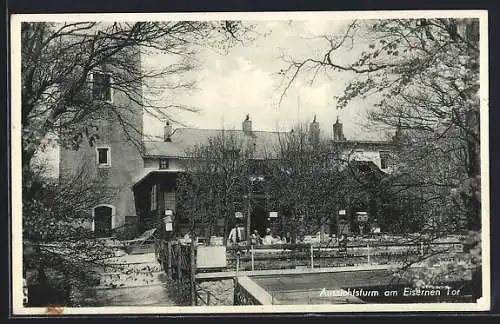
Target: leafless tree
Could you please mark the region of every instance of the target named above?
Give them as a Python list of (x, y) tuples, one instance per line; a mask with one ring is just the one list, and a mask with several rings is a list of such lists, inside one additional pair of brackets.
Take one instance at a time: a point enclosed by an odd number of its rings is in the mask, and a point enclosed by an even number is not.
[[(418, 186), (431, 189), (447, 188), (439, 194), (451, 201), (454, 209), (459, 209), (466, 220), (467, 228), (480, 229), (480, 209), (479, 188), (480, 184), (479, 155), (479, 39), (478, 20), (456, 19), (394, 19), (396, 20), (353, 21), (342, 35), (321, 35), (326, 45), (324, 55), (298, 60), (287, 58), (287, 68), (283, 70), (284, 95), (299, 74), (313, 78), (319, 73), (351, 73), (353, 77), (338, 100), (337, 108), (346, 108), (351, 100), (372, 95), (377, 103), (370, 113), (371, 120), (395, 127), (407, 136), (402, 148), (404, 157), (394, 175), (401, 175), (401, 179), (409, 174), (418, 174), (422, 181), (411, 183), (408, 187)], [(354, 47), (364, 50), (349, 63), (337, 63), (337, 57), (347, 47)]]
[[(80, 288), (92, 284), (98, 277), (93, 275), (93, 270), (97, 270), (107, 265), (108, 258), (115, 256), (115, 249), (103, 241), (95, 239), (92, 230), (92, 216), (88, 212), (97, 203), (115, 198), (117, 194), (115, 189), (106, 187), (101, 181), (89, 179), (85, 166), (78, 170), (72, 178), (64, 182), (60, 182), (46, 176), (44, 165), (37, 165), (32, 167), (31, 177), (24, 180), (28, 186), (25, 190), (23, 197), (23, 261), (25, 271), (36, 270), (36, 278), (34, 282), (29, 282), (30, 285), (36, 284), (47, 289), (54, 284), (54, 273), (64, 276), (62, 291), (69, 295), (70, 286), (74, 284)], [(66, 305), (70, 305), (73, 301), (70, 296), (66, 295)]]
[[(157, 118), (168, 116), (171, 109), (196, 109), (167, 99), (160, 103), (153, 99), (155, 94), (192, 87), (192, 82), (182, 75), (196, 67), (192, 56), (201, 45), (226, 50), (235, 44), (245, 42), (251, 27), (235, 21), (165, 21), (161, 22), (74, 22), (68, 23), (26, 22), (21, 25), (21, 59), (23, 152), (23, 169), (29, 168), (30, 161), (37, 150), (43, 149), (43, 142), (48, 136), (66, 147), (77, 148), (82, 140), (88, 140), (92, 145), (97, 129), (96, 121), (105, 116), (115, 118), (122, 126), (129, 139), (140, 148), (142, 129), (130, 122), (131, 106), (138, 105)], [(96, 70), (114, 73), (110, 85), (114, 92), (120, 93), (126, 99), (121, 103), (112, 103), (93, 94), (91, 75)], [(152, 67), (141, 64), (141, 56), (157, 54), (172, 63)]]
[[(208, 228), (208, 235), (220, 234), (227, 238), (229, 226), (233, 225), (234, 217), (237, 211), (244, 213), (244, 196), (248, 191), (250, 171), (250, 162), (253, 156), (254, 148), (245, 136), (240, 136), (238, 131), (222, 130), (219, 134), (209, 138), (206, 144), (198, 145), (186, 153), (189, 157), (185, 172), (178, 181), (178, 204), (180, 209), (178, 215), (189, 220), (189, 231), (197, 232), (204, 228)], [(223, 220), (222, 232), (216, 233), (216, 224), (218, 220)]]
[[(387, 184), (395, 191), (408, 197), (409, 201), (422, 201), (424, 208), (419, 212), (425, 226), (420, 230), (433, 237), (459, 232), (469, 238), (475, 238), (474, 246), (479, 247), (478, 235), (466, 234), (465, 230), (479, 231), (481, 227), (480, 170), (480, 143), (479, 122), (480, 108), (479, 85), (479, 19), (426, 18), (422, 19), (398, 19), (355, 21), (349, 24), (342, 33), (328, 33), (317, 37), (324, 40), (325, 49), (320, 55), (303, 58), (286, 57), (283, 71), (283, 97), (298, 77), (306, 77), (312, 82), (321, 74), (331, 77), (337, 73), (344, 73), (353, 77), (337, 99), (337, 109), (348, 109), (350, 101), (360, 98), (371, 97), (376, 103), (369, 113), (370, 120), (398, 129), (396, 139), (400, 145), (395, 160), (395, 168)], [(479, 259), (477, 253), (472, 256), (472, 264)], [(345, 53), (351, 53), (348, 60)]]

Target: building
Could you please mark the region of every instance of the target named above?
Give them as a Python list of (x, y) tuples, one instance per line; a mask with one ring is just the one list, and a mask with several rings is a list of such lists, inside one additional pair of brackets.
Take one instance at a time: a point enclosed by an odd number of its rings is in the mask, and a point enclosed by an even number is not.
[[(166, 210), (176, 211), (176, 179), (179, 173), (184, 172), (186, 164), (189, 159), (187, 152), (196, 145), (203, 145), (208, 139), (224, 132), (230, 133), (240, 139), (254, 150), (253, 159), (258, 160), (268, 158), (287, 132), (272, 132), (255, 130), (249, 115), (243, 120), (241, 129), (231, 130), (180, 128), (175, 129), (167, 121), (164, 126), (164, 137), (162, 141), (146, 141), (143, 137), (143, 112), (141, 91), (134, 92), (135, 97), (118, 87), (114, 87), (114, 76), (119, 77), (123, 81), (124, 75), (106, 65), (92, 71), (89, 84), (92, 99), (115, 109), (104, 109), (96, 120), (98, 127), (98, 137), (92, 145), (84, 141), (77, 150), (60, 148), (59, 175), (61, 179), (67, 179), (80, 170), (85, 170), (88, 179), (99, 179), (104, 186), (116, 189), (118, 195), (108, 202), (94, 206), (89, 212), (93, 220), (91, 226), (96, 233), (105, 234), (126, 224), (138, 224), (139, 230), (144, 230), (163, 217)], [(329, 140), (334, 150), (342, 153), (340, 158), (350, 161), (356, 161), (359, 169), (376, 170), (380, 176), (391, 172), (391, 155), (395, 150), (394, 141), (353, 141), (345, 138), (342, 123), (337, 119), (332, 127), (334, 136)], [(256, 204), (251, 212), (247, 227), (258, 227), (262, 230), (263, 222), (269, 214), (264, 204)], [(308, 128), (309, 142), (313, 145), (323, 139), (315, 117)], [(139, 50), (128, 58), (139, 69), (141, 63)], [(360, 204), (359, 208), (365, 210), (370, 203), (368, 200)], [(266, 196), (262, 193), (262, 197), (257, 199), (264, 200)], [(114, 110), (119, 110), (120, 114), (113, 114)]]
[[(164, 216), (167, 209), (176, 214), (176, 180), (179, 174), (184, 172), (190, 157), (187, 152), (196, 145), (203, 145), (211, 138), (223, 133), (229, 133), (255, 148), (253, 159), (268, 159), (274, 148), (287, 133), (253, 130), (251, 117), (247, 115), (240, 130), (229, 130), (180, 128), (174, 129), (167, 121), (164, 127), (164, 141), (143, 141), (140, 150), (128, 140), (121, 124), (111, 118), (101, 121), (100, 137), (93, 147), (85, 145), (76, 151), (62, 149), (60, 157), (61, 177), (67, 176), (82, 166), (88, 169), (88, 177), (99, 177), (109, 186), (117, 188), (120, 195), (108, 203), (95, 206), (91, 212), (93, 216), (92, 229), (98, 233), (107, 233), (116, 228), (128, 224), (137, 224), (139, 231), (147, 229)], [(332, 146), (338, 146), (344, 159), (357, 162), (360, 168), (365, 167), (376, 170), (382, 174), (390, 171), (389, 158), (394, 146), (392, 141), (348, 141), (344, 136), (341, 124), (338, 119), (332, 127), (334, 135), (331, 141)], [(267, 221), (269, 212), (265, 203), (266, 195), (262, 192), (254, 197), (258, 203), (252, 205), (251, 216), (248, 220), (248, 230), (257, 228), (261, 232), (269, 225)], [(315, 118), (309, 126), (309, 141), (314, 144), (320, 140), (319, 124)], [(138, 128), (142, 129), (142, 116), (141, 107), (134, 106), (138, 116), (133, 118)], [(124, 100), (116, 91), (110, 100), (114, 102)], [(364, 210), (369, 201), (357, 208)]]
[[(77, 151), (60, 146), (59, 163), (59, 179), (72, 179), (75, 173), (83, 171), (88, 179), (100, 179), (103, 185), (116, 190), (117, 194), (115, 198), (104, 204), (96, 205), (90, 212), (93, 219), (91, 226), (97, 232), (105, 232), (124, 225), (128, 221), (134, 222), (136, 215), (133, 193), (130, 188), (133, 183), (133, 176), (144, 168), (144, 163), (139, 145), (142, 141), (143, 118), (142, 93), (138, 85), (137, 91), (129, 92), (114, 85), (113, 80), (120, 79), (120, 84), (133, 77), (128, 74), (117, 70), (111, 66), (103, 65), (89, 74), (88, 87), (91, 98), (85, 98), (94, 101), (101, 105), (108, 105), (114, 109), (104, 109), (95, 120), (97, 128), (97, 136), (95, 142), (90, 145), (89, 141), (83, 141)], [(138, 51), (129, 54), (127, 59), (136, 69), (140, 69), (141, 63), (140, 52)], [(126, 119), (126, 125), (122, 121)]]

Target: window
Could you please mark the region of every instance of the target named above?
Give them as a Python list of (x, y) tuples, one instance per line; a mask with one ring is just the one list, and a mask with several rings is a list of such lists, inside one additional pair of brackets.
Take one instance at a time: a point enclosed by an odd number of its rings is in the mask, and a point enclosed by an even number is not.
[(232, 160), (237, 159), (240, 157), (240, 150), (238, 149), (224, 149), (223, 154), (223, 158), (226, 159)]
[(387, 167), (387, 159), (385, 157), (381, 157), (381, 169), (386, 169)]
[(380, 152), (381, 169), (387, 169), (389, 165), (388, 164), (389, 156), (389, 152), (383, 151)]
[(172, 210), (174, 213), (175, 211), (175, 207), (176, 203), (175, 196), (175, 192), (164, 192), (164, 209), (167, 210)]
[(112, 81), (111, 73), (96, 72), (92, 72), (92, 90), (93, 98), (99, 100), (107, 101), (108, 102), (112, 102), (112, 89), (111, 85)]
[(98, 147), (97, 150), (97, 162), (99, 167), (109, 167), (111, 164), (110, 148), (108, 147)]
[(169, 167), (169, 163), (168, 159), (160, 159), (159, 164), (159, 168), (162, 169), (168, 169)]
[(157, 209), (157, 186), (155, 185), (153, 185), (151, 189), (151, 208), (150, 210), (152, 211)]

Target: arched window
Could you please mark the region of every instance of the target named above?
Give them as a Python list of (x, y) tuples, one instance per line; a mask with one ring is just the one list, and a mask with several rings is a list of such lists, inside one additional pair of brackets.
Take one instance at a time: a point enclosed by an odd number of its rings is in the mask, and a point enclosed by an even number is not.
[(93, 229), (97, 236), (104, 236), (110, 234), (113, 224), (113, 218), (115, 214), (115, 207), (111, 205), (102, 204), (94, 207), (93, 212)]

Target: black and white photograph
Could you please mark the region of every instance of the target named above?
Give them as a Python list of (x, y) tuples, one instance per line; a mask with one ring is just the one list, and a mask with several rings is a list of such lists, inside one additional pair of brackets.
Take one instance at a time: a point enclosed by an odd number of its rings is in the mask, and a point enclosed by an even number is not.
[(12, 293), (14, 314), (82, 314), (185, 313), (483, 311), (490, 310), (488, 114), (488, 40), (487, 11), (413, 11), (131, 14), (80, 14), (14, 15), (11, 22), (12, 254)]

